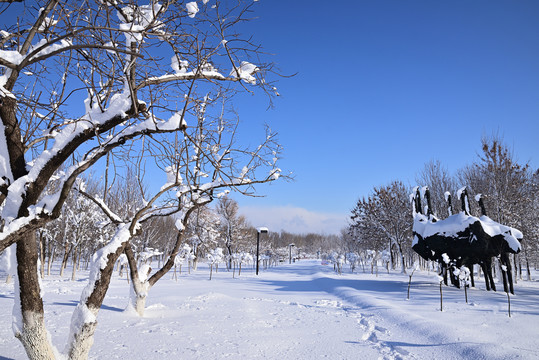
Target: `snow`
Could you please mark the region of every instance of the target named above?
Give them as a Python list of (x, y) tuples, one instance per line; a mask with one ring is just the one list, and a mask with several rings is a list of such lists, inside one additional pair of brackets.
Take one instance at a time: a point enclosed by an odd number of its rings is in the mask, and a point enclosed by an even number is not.
[(63, 39), (56, 43), (51, 43), (46, 39), (41, 39), (40, 41), (32, 46), (29, 51), (29, 55), (31, 60), (41, 57), (45, 56), (53, 52), (72, 46), (72, 44), (70, 41)]
[(157, 17), (160, 13), (162, 6), (159, 2), (156, 2), (151, 5), (133, 6), (132, 5), (122, 8), (123, 14), (120, 12), (117, 13), (118, 19), (124, 23), (120, 24), (119, 29), (124, 32), (126, 40), (126, 46), (129, 50), (131, 42), (137, 42), (139, 43), (143, 41), (143, 32), (150, 27), (154, 30), (162, 26), (161, 22), (157, 20)]
[(184, 118), (183, 117), (181, 112), (177, 112), (171, 116), (168, 121), (158, 123), (157, 126), (159, 130), (173, 130), (180, 129), (187, 126), (187, 124)]
[[(466, 215), (463, 211), (435, 223), (429, 222), (425, 216), (421, 214), (416, 214), (414, 218), (414, 232), (420, 235), (424, 238), (438, 234), (449, 237), (457, 237), (457, 233), (463, 231), (474, 223), (479, 221), (485, 233), (493, 237), (501, 234), (509, 246), (516, 252), (521, 249), (521, 245), (518, 239), (523, 239), (523, 234), (518, 230), (514, 228), (500, 224), (485, 216), (478, 217)], [(418, 239), (415, 236), (412, 245), (416, 244)]]
[(426, 194), (426, 192), (429, 190), (428, 186), (422, 186), (420, 190), (420, 194), (421, 198), (425, 198)]
[(446, 202), (448, 201), (450, 196), (451, 196), (451, 193), (449, 191), (445, 191), (447, 192), (444, 192), (444, 197)]
[(461, 188), (457, 190), (456, 196), (458, 200), (459, 198), (460, 200), (462, 192), (466, 190), (466, 186), (465, 186)]
[(253, 85), (256, 84), (256, 79), (253, 75), (260, 69), (258, 67), (246, 61), (242, 61), (240, 65), (237, 69), (233, 69), (230, 74), (230, 76), (234, 77), (238, 77), (241, 79), (245, 82)]
[(176, 74), (185, 74), (187, 73), (187, 69), (189, 65), (189, 62), (185, 60), (180, 60), (178, 59), (178, 55), (176, 55), (171, 58), (171, 66), (175, 73)]
[(188, 2), (186, 5), (186, 10), (187, 8), (188, 15), (190, 18), (194, 18), (198, 12), (199, 10), (198, 6), (196, 2)]
[(24, 56), (19, 53), (18, 51), (10, 50), (0, 50), (0, 58), (14, 65), (18, 65), (24, 60)]
[[(210, 282), (208, 264), (200, 264), (197, 272), (182, 271), (177, 282), (167, 275), (150, 290), (144, 318), (123, 310), (128, 302), (129, 284), (115, 273), (99, 315), (94, 344), (90, 352), (90, 359), (156, 359), (160, 358), (203, 359), (241, 358), (258, 359), (317, 359), (321, 358), (344, 359), (539, 359), (536, 340), (539, 335), (538, 281), (520, 281), (516, 287), (516, 296), (511, 297), (511, 318), (507, 314), (507, 297), (504, 292), (485, 292), (482, 280), (476, 282), (477, 288), (468, 289), (468, 303), (464, 302), (464, 290), (443, 286), (443, 312), (440, 312), (439, 286), (435, 274), (422, 271), (414, 272), (410, 293), (410, 300), (406, 300), (408, 275), (380, 272), (378, 276), (360, 272), (352, 274), (346, 271), (340, 276), (334, 273), (332, 266), (323, 266), (319, 260), (301, 260), (293, 264), (287, 264), (261, 271), (259, 277), (255, 276), (252, 267), (244, 266), (241, 275), (232, 279), (232, 273), (220, 268)], [(46, 322), (55, 345), (63, 345), (69, 330), (70, 315), (85, 281), (69, 281), (50, 275), (44, 281)], [(5, 274), (0, 273), (0, 358), (26, 359), (23, 348), (10, 331), (13, 284), (5, 284)]]
[(270, 172), (270, 178), (272, 178), (274, 180), (278, 180), (280, 176), (282, 170), (279, 168), (275, 168), (277, 169), (272, 169)]

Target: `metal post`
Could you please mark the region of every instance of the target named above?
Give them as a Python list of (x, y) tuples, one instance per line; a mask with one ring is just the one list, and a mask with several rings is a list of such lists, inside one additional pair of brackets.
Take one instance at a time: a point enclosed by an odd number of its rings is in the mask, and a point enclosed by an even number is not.
[(291, 249), (294, 245), (295, 247), (295, 244), (289, 244), (289, 264), (293, 263), (292, 262), (292, 258)]
[(257, 229), (257, 239), (256, 258), (256, 275), (258, 275), (259, 271), (259, 247), (260, 237), (260, 233), (268, 233), (268, 228), (264, 227), (260, 227), (258, 228)]
[(261, 232), (257, 231), (257, 239), (256, 256), (256, 275), (258, 275), (259, 271), (259, 243), (260, 233)]

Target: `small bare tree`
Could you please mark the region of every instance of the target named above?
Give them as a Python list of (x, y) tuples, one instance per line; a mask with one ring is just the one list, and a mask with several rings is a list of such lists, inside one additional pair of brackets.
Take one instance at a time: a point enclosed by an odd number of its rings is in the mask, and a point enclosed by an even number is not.
[(227, 260), (228, 268), (232, 268), (232, 255), (237, 249), (238, 244), (244, 237), (245, 231), (248, 227), (245, 217), (238, 214), (239, 207), (236, 201), (227, 196), (220, 198), (215, 211), (221, 216), (221, 235), (223, 239), (224, 245), (227, 251)]
[(363, 238), (372, 237), (380, 240), (386, 239), (388, 245), (386, 248), (391, 252), (393, 247), (396, 247), (400, 256), (401, 270), (404, 274), (406, 271), (406, 264), (404, 256), (404, 252), (411, 238), (412, 221), (406, 217), (410, 217), (411, 211), (409, 204), (408, 189), (399, 181), (394, 181), (390, 185), (374, 188), (373, 193), (368, 199), (360, 199), (355, 207), (352, 211), (352, 222), (350, 231), (359, 231)]
[(431, 160), (425, 164), (423, 169), (416, 177), (417, 184), (425, 184), (430, 190), (432, 211), (436, 216), (443, 217), (448, 216), (453, 214), (448, 213), (447, 203), (444, 196), (444, 193), (456, 187), (454, 178), (450, 175), (447, 169), (443, 166), (439, 160)]

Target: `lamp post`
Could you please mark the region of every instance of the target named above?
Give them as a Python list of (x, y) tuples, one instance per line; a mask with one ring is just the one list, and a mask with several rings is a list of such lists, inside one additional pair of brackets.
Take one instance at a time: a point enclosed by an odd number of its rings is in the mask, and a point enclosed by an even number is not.
[(258, 275), (259, 271), (259, 245), (260, 233), (268, 233), (268, 229), (265, 227), (261, 227), (257, 228), (257, 238), (256, 257), (256, 275)]
[(291, 248), (295, 246), (295, 244), (291, 243), (293, 244), (289, 244), (289, 264), (293, 263), (292, 262), (292, 259)]

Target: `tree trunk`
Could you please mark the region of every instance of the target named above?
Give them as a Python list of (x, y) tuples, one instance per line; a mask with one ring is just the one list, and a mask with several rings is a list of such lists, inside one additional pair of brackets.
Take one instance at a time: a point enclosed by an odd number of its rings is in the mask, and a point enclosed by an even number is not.
[(18, 241), (16, 246), (17, 268), (17, 274), (15, 286), (14, 322), (13, 326), (15, 337), (19, 339), (23, 345), (29, 359), (54, 359), (53, 347), (50, 342), (48, 334), (45, 327), (43, 304), (40, 294), (39, 276), (37, 264), (38, 256), (35, 232), (31, 231), (26, 234)]
[(45, 245), (44, 247), (45, 238), (42, 231), (40, 231), (39, 247), (40, 261), (40, 275), (43, 280), (45, 273), (44, 274), (45, 267), (44, 269), (45, 255)]
[(50, 254), (48, 259), (47, 266), (47, 276), (50, 276), (51, 272), (52, 264), (52, 257)]
[(49, 276), (51, 275), (51, 271), (52, 265), (53, 264), (56, 250), (56, 246), (54, 246), (51, 250), (50, 246), (48, 251), (47, 268), (47, 276)]
[(72, 259), (73, 264), (72, 271), (71, 281), (75, 281), (76, 277), (77, 263), (78, 258), (77, 257), (77, 249), (73, 249), (72, 254), (73, 252)]
[(531, 278), (531, 272), (529, 264), (529, 260), (526, 256), (526, 268), (527, 276), (527, 280), (529, 281), (533, 280)]
[(129, 277), (131, 278), (130, 295), (128, 307), (132, 307), (141, 318), (144, 314), (145, 304), (148, 292), (151, 286), (148, 280), (149, 274), (151, 272), (151, 268), (147, 265), (143, 265), (142, 268), (147, 268), (147, 273), (142, 275), (142, 281), (137, 266), (137, 262), (131, 247), (128, 243), (124, 252), (126, 254), (130, 270)]
[(132, 307), (137, 313), (140, 317), (144, 317), (145, 305), (146, 301), (148, 292), (150, 288), (148, 281), (141, 282), (139, 279), (131, 278), (130, 296), (129, 303), (128, 307)]
[(145, 305), (147, 297), (146, 295), (142, 296), (136, 296), (134, 304), (134, 308), (140, 317), (144, 317)]
[[(86, 360), (93, 342), (93, 338), (97, 324), (97, 315), (102, 304), (110, 283), (115, 263), (124, 249), (130, 236), (128, 225), (120, 225), (116, 233), (110, 243), (96, 252), (95, 257), (92, 261), (89, 280), (88, 284), (83, 291), (79, 303), (75, 309), (72, 316), (69, 338), (66, 347), (66, 352), (70, 360)], [(121, 239), (126, 241), (121, 242)]]
[(233, 265), (232, 250), (232, 246), (229, 244), (226, 246), (228, 251), (228, 256), (227, 269), (229, 270), (231, 269)]
[(397, 243), (398, 247), (398, 250), (400, 255), (401, 261), (401, 272), (402, 274), (406, 274), (406, 267), (405, 260), (402, 248), (402, 244), (399, 242)]
[(394, 270), (395, 266), (394, 267), (394, 263), (395, 265), (394, 260), (395, 262), (394, 257), (391, 244), (391, 239), (388, 239), (389, 243), (389, 249), (391, 265), (392, 270)]
[[(97, 325), (97, 321), (85, 321), (81, 326), (72, 340), (71, 347), (69, 351), (69, 360), (84, 360), (88, 359), (89, 352), (93, 344), (93, 338)], [(80, 303), (76, 309), (74, 315), (78, 312), (82, 313), (86, 310), (82, 310), (83, 306), (79, 310)], [(97, 316), (98, 310), (89, 310), (89, 312), (95, 316)]]
[(64, 254), (62, 260), (60, 271), (60, 277), (64, 277), (63, 276), (64, 271), (67, 266), (68, 256), (69, 258), (70, 248), (69, 243), (66, 243), (64, 247)]
[[(517, 254), (513, 254), (513, 263), (515, 268), (514, 269), (513, 283), (516, 284), (518, 283), (518, 265), (517, 261), (520, 262), (520, 256), (517, 257)], [(510, 256), (509, 259), (511, 258)], [(511, 265), (510, 263), (509, 265)]]

